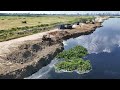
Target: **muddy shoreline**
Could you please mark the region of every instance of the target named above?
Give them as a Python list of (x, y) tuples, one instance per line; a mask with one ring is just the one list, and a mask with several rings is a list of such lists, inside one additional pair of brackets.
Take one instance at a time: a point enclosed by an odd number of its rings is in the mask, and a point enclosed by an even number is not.
[[(31, 75), (36, 72), (41, 68), (49, 64), (54, 57), (60, 52), (63, 50), (64, 50), (62, 42), (64, 40), (66, 40), (70, 38), (74, 38), (79, 36), (82, 35), (86, 35), (91, 33), (95, 31), (97, 29), (95, 28), (101, 27), (101, 23), (103, 22), (98, 22), (100, 23), (90, 24), (86, 24), (85, 26), (81, 27), (78, 25), (75, 29), (67, 30), (63, 30), (55, 31), (47, 34), (51, 35), (52, 44), (51, 41), (42, 41), (41, 38), (40, 38), (36, 40), (30, 40), (23, 43), (15, 47), (10, 47), (11, 52), (4, 55), (0, 55), (0, 79), (22, 79)], [(36, 46), (39, 48), (34, 48), (34, 46)], [(18, 48), (21, 47), (23, 48)], [(26, 56), (28, 57), (25, 57)]]
[(95, 28), (103, 27), (101, 26), (102, 25), (98, 26), (97, 27), (90, 30), (89, 31), (81, 32), (74, 33), (70, 35), (68, 35), (64, 37), (63, 36), (63, 40), (66, 40), (71, 38), (75, 38), (82, 35), (87, 35), (92, 33), (97, 29)]

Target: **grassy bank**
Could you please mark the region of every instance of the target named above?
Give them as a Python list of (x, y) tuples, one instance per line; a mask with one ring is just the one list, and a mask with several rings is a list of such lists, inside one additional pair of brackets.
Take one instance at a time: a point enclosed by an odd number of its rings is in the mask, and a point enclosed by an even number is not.
[(33, 17), (27, 16), (29, 17), (25, 16), (0, 16), (0, 41), (4, 41), (12, 39), (21, 37), (34, 34), (37, 33), (46, 31), (51, 29), (59, 25), (60, 24), (71, 23), (78, 22), (76, 21), (84, 22), (88, 20), (92, 20), (94, 18), (91, 16), (31, 16)]

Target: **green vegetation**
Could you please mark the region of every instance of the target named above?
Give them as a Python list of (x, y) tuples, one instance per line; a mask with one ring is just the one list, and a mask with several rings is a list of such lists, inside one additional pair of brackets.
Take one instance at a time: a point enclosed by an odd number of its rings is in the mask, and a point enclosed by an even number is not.
[(56, 57), (57, 58), (61, 58), (70, 59), (72, 57), (81, 58), (88, 54), (87, 49), (82, 46), (75, 46), (75, 47), (65, 51), (59, 53)]
[(120, 16), (110, 16), (110, 18), (120, 18)]
[(94, 19), (94, 17), (92, 16), (43, 16), (45, 15), (41, 16), (37, 17), (39, 16), (0, 16), (0, 41), (4, 41), (12, 39), (21, 37), (37, 33), (47, 31), (59, 25), (59, 24), (74, 23), (78, 21), (82, 22), (87, 20), (90, 19)]
[(92, 69), (92, 67), (89, 60), (84, 60), (81, 58), (88, 54), (87, 50), (83, 47), (81, 46), (75, 46), (75, 47), (70, 49), (66, 51), (64, 51), (60, 53), (55, 57), (58, 58), (62, 58), (65, 60), (60, 62), (55, 65), (55, 69), (58, 71), (64, 70), (71, 71), (77, 70), (79, 72), (83, 72), (88, 71)]
[(89, 60), (86, 60), (86, 61), (81, 58), (74, 58), (69, 60), (68, 60), (60, 62), (61, 63), (56, 64), (56, 68), (59, 72), (59, 70), (63, 70), (72, 71), (77, 70), (78, 72), (82, 72), (87, 71), (92, 69), (90, 68), (92, 68)]

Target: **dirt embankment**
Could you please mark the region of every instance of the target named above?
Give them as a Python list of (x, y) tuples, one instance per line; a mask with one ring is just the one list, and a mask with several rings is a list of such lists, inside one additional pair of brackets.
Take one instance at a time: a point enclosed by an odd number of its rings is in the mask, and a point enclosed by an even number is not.
[[(58, 30), (58, 29), (45, 32), (32, 35), (24, 37), (17, 39), (12, 40), (0, 43), (0, 78), (8, 79), (17, 78), (24, 78), (31, 75), (32, 74), (36, 72), (41, 68), (51, 62), (51, 61), (57, 54), (57, 53), (61, 52), (64, 48), (63, 47), (62, 41), (65, 39), (67, 39), (73, 37), (73, 38), (78, 36), (80, 35), (92, 33), (97, 27), (101, 27), (101, 23), (97, 23), (93, 24), (85, 24), (81, 26), (79, 25), (75, 25), (77, 26), (73, 29), (66, 30)], [(45, 35), (49, 35), (49, 38), (51, 39), (46, 40), (42, 40), (42, 36)]]
[(4, 78), (8, 79), (15, 78), (23, 78), (29, 76), (37, 71), (41, 68), (49, 63), (50, 63), (50, 62), (57, 54), (58, 53), (62, 51), (63, 50), (63, 46), (62, 43), (57, 43), (48, 41), (42, 42), (40, 40), (36, 40), (34, 41), (28, 41), (23, 43), (25, 44), (22, 44), (15, 48), (14, 49), (10, 54), (6, 55), (6, 57), (2, 57), (0, 60), (0, 78)]
[(77, 37), (81, 35), (86, 35), (92, 33), (94, 31), (95, 31), (96, 28), (102, 27), (101, 23), (97, 23), (93, 24), (85, 24), (81, 26), (80, 25), (76, 25), (76, 27), (72, 29), (63, 29), (61, 30), (48, 33), (48, 34), (52, 36), (56, 39), (60, 39), (65, 40), (66, 39), (73, 38)]

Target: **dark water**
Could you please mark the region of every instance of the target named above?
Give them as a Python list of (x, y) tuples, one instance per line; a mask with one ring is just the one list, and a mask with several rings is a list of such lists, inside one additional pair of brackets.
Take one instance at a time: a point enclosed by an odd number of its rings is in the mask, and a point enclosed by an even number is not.
[(41, 69), (36, 73), (29, 77), (27, 77), (33, 79), (31, 78), (48, 79), (120, 79), (120, 18), (111, 18), (103, 22), (103, 27), (96, 29), (92, 34), (88, 35), (84, 35), (73, 39), (74, 38), (72, 38), (68, 40), (63, 42), (65, 50), (66, 50), (73, 47), (77, 45), (81, 45), (88, 49), (89, 55), (86, 56), (85, 59), (89, 59), (91, 61), (92, 67), (92, 71), (91, 71), (88, 73), (80, 75), (75, 72), (56, 73), (53, 67), (57, 60), (53, 60), (49, 65)]

